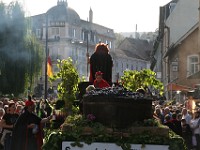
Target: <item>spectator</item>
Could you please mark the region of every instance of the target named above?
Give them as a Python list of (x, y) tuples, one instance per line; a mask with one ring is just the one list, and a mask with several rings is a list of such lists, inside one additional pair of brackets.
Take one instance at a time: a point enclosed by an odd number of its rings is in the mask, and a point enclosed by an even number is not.
[(178, 114), (177, 115), (177, 120), (181, 121), (182, 119), (182, 114), (180, 113)]
[(171, 122), (171, 118), (168, 113), (165, 117), (165, 121), (164, 125), (168, 126), (173, 132), (175, 129), (175, 125)]
[(199, 129), (200, 121), (200, 117), (199, 112), (194, 112), (193, 118), (191, 119), (190, 124), (189, 123), (191, 130), (192, 128), (194, 139), (195, 139), (194, 142), (193, 146), (198, 150), (200, 150), (200, 127)]
[(161, 121), (159, 122), (163, 124), (164, 122), (164, 116), (160, 108), (161, 107), (156, 107), (155, 110), (154, 115)]
[[(164, 115), (163, 113), (164, 116), (168, 115), (170, 118), (171, 120), (172, 114), (170, 111), (169, 107), (165, 107), (164, 110)], [(164, 121), (165, 123), (166, 121), (166, 117)]]
[(2, 108), (0, 108), (0, 127), (1, 125), (0, 129), (0, 133), (2, 133), (2, 121), (1, 121), (5, 113), (5, 110)]
[(174, 132), (179, 135), (181, 136), (182, 134), (182, 130), (181, 121), (177, 120), (177, 115), (178, 114), (174, 113), (173, 112), (171, 122), (175, 125)]
[(0, 108), (3, 108), (4, 106), (3, 102), (1, 100), (0, 102)]
[(16, 106), (16, 110), (15, 113), (19, 115), (22, 113), (23, 107), (23, 106), (19, 104)]
[(8, 113), (9, 113), (9, 106), (8, 105), (4, 105), (5, 114)]
[(187, 109), (185, 108), (183, 108), (182, 111), (182, 119), (185, 119), (187, 124), (190, 124), (190, 120), (192, 119), (192, 116), (189, 114)]
[(182, 136), (185, 141), (186, 145), (188, 149), (189, 150), (193, 149), (192, 148), (192, 131), (189, 125), (190, 124), (187, 124), (185, 119), (183, 119), (181, 120), (182, 132)]
[(4, 150), (11, 150), (10, 143), (11, 145), (11, 138), (14, 124), (19, 116), (19, 115), (15, 113), (16, 107), (14, 102), (10, 102), (12, 103), (9, 103), (8, 110), (9, 110), (7, 114), (6, 112), (1, 121), (1, 126), (2, 124), (3, 130), (1, 140), (1, 144), (4, 145)]

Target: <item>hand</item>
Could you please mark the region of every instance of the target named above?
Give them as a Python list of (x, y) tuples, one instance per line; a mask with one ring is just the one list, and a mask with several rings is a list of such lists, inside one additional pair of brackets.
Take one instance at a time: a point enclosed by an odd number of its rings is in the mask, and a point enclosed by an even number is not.
[(51, 120), (53, 116), (54, 115), (51, 115), (46, 118), (49, 120)]
[(35, 124), (31, 123), (33, 124), (29, 124), (28, 127), (29, 128), (34, 128), (35, 126)]

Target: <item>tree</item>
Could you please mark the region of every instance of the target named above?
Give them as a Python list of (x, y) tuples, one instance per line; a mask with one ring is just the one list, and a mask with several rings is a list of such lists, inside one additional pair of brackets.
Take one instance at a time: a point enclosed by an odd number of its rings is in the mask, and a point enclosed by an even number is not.
[(149, 69), (144, 69), (139, 71), (135, 70), (128, 70), (124, 71), (124, 75), (121, 77), (121, 81), (120, 81), (123, 86), (129, 90), (134, 92), (138, 90), (138, 89), (142, 89), (146, 92), (150, 92), (148, 90), (152, 89), (154, 92), (158, 92), (161, 95), (163, 95), (163, 91), (164, 89), (163, 84), (160, 80), (156, 79), (156, 73)]
[(2, 1), (0, 4), (0, 15), (1, 19), (0, 24), (0, 84), (0, 91), (3, 94), (12, 94), (12, 93), (16, 96), (22, 93), (29, 87), (29, 89), (32, 84), (33, 78), (38, 75), (41, 69), (42, 59), (42, 49), (39, 43), (33, 35), (28, 32), (27, 21), (29, 21), (25, 18), (24, 13), (22, 8), (18, 2), (13, 2), (6, 6)]
[[(67, 58), (69, 59), (58, 60), (58, 62), (57, 66), (59, 70), (60, 71), (53, 75), (53, 78), (50, 79), (51, 82), (58, 80), (59, 80), (58, 87), (57, 86), (58, 91), (58, 95), (59, 99), (65, 101), (65, 108), (67, 108), (69, 113), (71, 113), (74, 101), (76, 99), (76, 95), (78, 90), (78, 85), (80, 78), (79, 80), (79, 75), (77, 70), (73, 63), (72, 59), (71, 58)], [(64, 108), (64, 105), (63, 106)]]

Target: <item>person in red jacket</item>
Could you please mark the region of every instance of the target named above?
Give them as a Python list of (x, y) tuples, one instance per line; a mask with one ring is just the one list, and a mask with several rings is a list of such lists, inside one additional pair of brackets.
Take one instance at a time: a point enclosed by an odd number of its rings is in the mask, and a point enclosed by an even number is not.
[(96, 72), (95, 74), (94, 87), (97, 88), (103, 88), (110, 87), (110, 86), (106, 80), (104, 80), (102, 76), (104, 74), (100, 71)]

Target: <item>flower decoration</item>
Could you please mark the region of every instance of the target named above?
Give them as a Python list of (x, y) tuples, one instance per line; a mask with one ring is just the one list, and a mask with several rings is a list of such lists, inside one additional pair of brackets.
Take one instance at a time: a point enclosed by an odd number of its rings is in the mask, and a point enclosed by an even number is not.
[(88, 114), (87, 116), (87, 120), (92, 122), (93, 121), (97, 118), (92, 114)]

